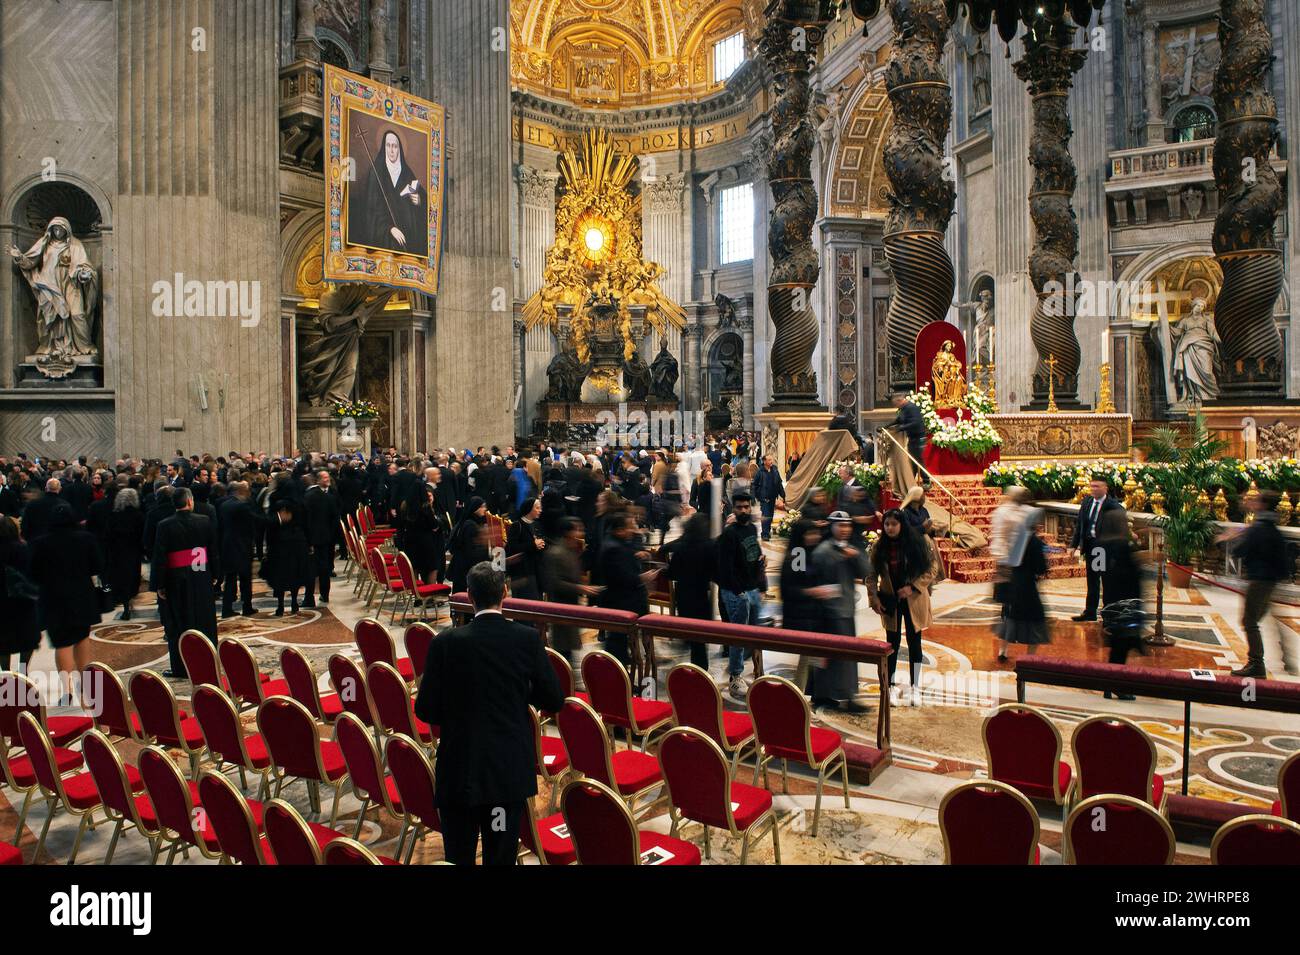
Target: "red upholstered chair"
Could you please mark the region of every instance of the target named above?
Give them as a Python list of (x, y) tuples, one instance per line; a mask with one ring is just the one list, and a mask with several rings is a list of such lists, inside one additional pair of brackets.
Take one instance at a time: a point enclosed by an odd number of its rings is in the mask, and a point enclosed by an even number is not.
[(94, 715), (95, 726), (111, 739), (124, 739), (137, 740), (141, 738), (142, 727), (139, 717), (134, 711), (124, 685), (116, 672), (100, 663), (91, 662), (87, 667), (85, 681), (97, 696), (99, 704)]
[[(385, 808), (392, 814), (405, 820), (405, 816), (396, 784), (392, 777), (385, 775), (379, 752), (372, 735), (353, 714), (343, 713), (336, 721), (334, 727), (334, 740), (343, 752), (352, 791), (362, 802), (353, 838), (360, 838), (366, 813), (373, 804), (377, 812)], [(399, 842), (404, 841), (406, 826), (405, 821)]]
[(1168, 820), (1147, 802), (1129, 796), (1110, 794), (1091, 797), (1077, 804), (1070, 813), (1063, 828), (1064, 856), (1066, 864), (1094, 865), (1173, 865), (1176, 842), (1175, 834)]
[[(19, 741), (24, 748), (40, 790), (47, 802), (47, 814), (33, 859), (39, 859), (53, 818), (60, 808), (72, 816), (79, 817), (80, 823), (68, 864), (74, 864), (82, 838), (94, 811), (102, 806), (102, 800), (89, 771), (67, 776), (60, 775), (54, 744), (45, 730), (30, 712), (23, 711), (18, 714), (17, 723)], [(139, 789), (139, 775), (129, 781), (134, 791)]]
[(428, 605), (433, 603), (437, 617), (437, 603), (449, 603), (451, 592), (450, 585), (439, 583), (424, 583), (416, 576), (409, 558), (404, 552), (398, 552), (396, 566), (404, 588), (395, 602), (391, 622), (399, 604), (403, 607), (403, 622), (406, 621), (408, 613), (414, 611), (418, 605), (422, 617)]
[(437, 634), (431, 626), (421, 621), (417, 621), (406, 628), (403, 638), (404, 646), (411, 665), (414, 677), (417, 681), (422, 678), (430, 647)]
[(1211, 844), (1211, 863), (1218, 865), (1300, 865), (1300, 824), (1287, 819), (1265, 814), (1250, 814), (1231, 820), (1217, 831)]
[[(573, 843), (577, 862), (582, 865), (700, 865), (700, 852), (692, 843), (674, 837), (637, 829), (631, 811), (611, 788), (593, 779), (577, 779), (567, 784), (561, 795), (561, 811)], [(563, 709), (559, 718), (565, 718)]]
[(216, 648), (202, 631), (190, 629), (183, 632), (179, 638), (178, 649), (192, 685), (197, 688), (202, 685), (211, 685), (227, 691), (229, 687), (227, 682), (222, 679)]
[(359, 719), (367, 726), (372, 728), (377, 725), (371, 708), (364, 675), (359, 666), (349, 657), (337, 653), (330, 656), (327, 665), (331, 685), (344, 711), (351, 713)]
[(606, 652), (597, 650), (588, 653), (582, 660), (581, 669), (592, 707), (599, 715), (607, 727), (619, 727), (628, 732), (628, 748), (632, 746), (631, 735), (641, 736), (641, 751), (645, 752), (652, 733), (665, 730), (671, 726), (673, 713), (671, 703), (645, 699), (633, 695), (628, 672), (617, 659)]
[(267, 698), (279, 696), (290, 696), (289, 686), (285, 680), (263, 680), (251, 651), (242, 641), (227, 637), (219, 641), (218, 652), (225, 675), (229, 683), (229, 692), (234, 699), (245, 707), (257, 707)]
[(264, 817), (264, 811), (259, 803), (259, 819), (255, 818), (249, 802), (225, 777), (211, 770), (207, 770), (201, 775), (198, 785), (199, 798), (208, 822), (216, 837), (222, 855), (227, 859), (246, 865), (268, 865), (262, 849), (261, 821)]
[(386, 663), (378, 662), (368, 665), (365, 684), (370, 697), (370, 704), (380, 729), (385, 735), (404, 734), (431, 747), (436, 745), (438, 733), (436, 728), (417, 718), (414, 713), (413, 702), (408, 685), (393, 667)]
[(367, 538), (377, 538), (384, 539), (394, 536), (396, 532), (395, 528), (378, 525), (375, 520), (373, 511), (369, 505), (363, 505), (358, 512), (358, 518), (365, 531)]
[(736, 713), (724, 709), (721, 695), (711, 676), (700, 667), (688, 663), (675, 666), (667, 676), (667, 686), (676, 725), (699, 730), (720, 746), (730, 757), (731, 773), (734, 777), (743, 751), (751, 747), (757, 757), (757, 744), (752, 719), (748, 713)]
[[(567, 698), (557, 716), (556, 721), (573, 771), (611, 787), (627, 802), (629, 810), (634, 810), (637, 799), (662, 788), (663, 776), (658, 760), (652, 756), (629, 749), (613, 751), (605, 726), (589, 704), (576, 698)], [(647, 808), (657, 802), (657, 798), (641, 808)]]
[(333, 840), (344, 837), (343, 833), (319, 824), (305, 821), (294, 807), (284, 800), (272, 799), (265, 806), (263, 823), (265, 835), (261, 848), (265, 860), (276, 865), (322, 865), (322, 850)]
[(260, 777), (257, 799), (265, 798), (271, 771), (271, 759), (261, 734), (245, 734), (234, 704), (214, 686), (204, 685), (195, 688), (192, 706), (203, 733), (209, 755), (219, 773), (227, 761), (239, 769), (241, 785), (246, 789), (248, 785), (247, 773), (252, 772)]
[(576, 860), (576, 852), (562, 813), (555, 812), (539, 820), (534, 816), (530, 799), (525, 807), (520, 832), (520, 857), (531, 852), (542, 865), (572, 865)]
[(410, 863), (416, 845), (427, 831), (442, 831), (436, 803), (434, 771), (425, 749), (406, 736), (398, 734), (388, 738), (385, 748), (385, 760), (395, 782), (404, 817), (402, 834), (395, 854), (400, 860), (407, 827), (414, 823), (410, 844), (406, 846), (406, 863)]
[(356, 624), (354, 631), (356, 644), (366, 667), (378, 662), (386, 663), (397, 671), (405, 681), (410, 682), (414, 679), (414, 670), (412, 662), (408, 659), (397, 660), (392, 638), (378, 620), (371, 618), (364, 618)]
[(7, 844), (0, 844), (0, 866), (19, 866), (23, 864), (23, 855), (21, 851), (15, 847)]
[(30, 713), (48, 736), (53, 746), (65, 746), (78, 739), (95, 725), (90, 717), (74, 716), (48, 716), (41, 696), (35, 684), (25, 676), (12, 671), (0, 671), (0, 733), (11, 747), (18, 741), (18, 715), (23, 712)]
[(1300, 823), (1300, 750), (1285, 760), (1279, 770), (1278, 779), (1279, 800), (1273, 803), (1272, 814)]
[[(15, 830), (14, 842), (16, 846), (21, 840), (33, 794), (39, 791), (40, 785), (30, 756), (23, 754), (19, 747), (12, 753), (4, 738), (0, 734), (0, 772), (3, 776), (3, 782), (15, 794), (23, 794), (24, 798)], [(82, 754), (69, 748), (52, 747), (56, 773), (61, 776), (79, 770), (83, 764)]]
[(151, 862), (156, 861), (159, 844), (157, 837), (159, 825), (152, 804), (147, 795), (137, 795), (135, 790), (143, 788), (143, 782), (136, 771), (131, 769), (137, 784), (133, 788), (127, 766), (106, 735), (93, 729), (83, 737), (82, 747), (86, 765), (99, 795), (106, 818), (115, 824), (103, 864), (111, 865), (119, 839), (126, 827), (131, 826), (149, 841), (151, 849)]
[(821, 801), (825, 782), (837, 767), (840, 771), (846, 810), (850, 808), (847, 763), (842, 737), (836, 731), (812, 726), (812, 714), (806, 697), (792, 682), (780, 677), (768, 675), (759, 678), (749, 687), (747, 704), (754, 723), (759, 751), (755, 761), (754, 784), (758, 782), (759, 769), (763, 770), (764, 786), (768, 788), (767, 765), (774, 759), (782, 759), (783, 791), (788, 792), (788, 760), (806, 763), (818, 776), (814, 820), (810, 835), (816, 836), (819, 822)]
[(323, 854), (323, 864), (329, 866), (369, 866), (398, 865), (397, 861), (391, 858), (378, 856), (356, 840), (342, 836), (326, 845)]
[(376, 612), (377, 616), (381, 614), (384, 605), (390, 595), (395, 597), (405, 589), (395, 565), (386, 565), (378, 548), (371, 547), (367, 552), (367, 560), (374, 585), (366, 602), (368, 608), (373, 601), (375, 593), (380, 593), (380, 600)]
[(307, 784), (312, 811), (319, 815), (321, 811), (319, 786), (323, 783), (333, 786), (335, 791), (329, 827), (334, 828), (337, 818), (339, 802), (347, 771), (341, 750), (335, 742), (320, 740), (315, 722), (302, 704), (288, 697), (273, 697), (261, 703), (257, 715), (258, 727), (266, 743), (277, 778), (273, 795), (278, 798), (286, 780), (301, 779)]
[(546, 735), (542, 731), (540, 718), (537, 712), (529, 707), (530, 716), (533, 724), (536, 761), (535, 768), (537, 774), (552, 788), (547, 809), (548, 814), (553, 813), (558, 795), (561, 780), (571, 772), (568, 755), (562, 739)]
[(945, 852), (945, 865), (1033, 865), (1039, 862), (1039, 816), (1030, 801), (1015, 787), (993, 780), (974, 780), (957, 786), (946, 794), (939, 807), (939, 820)]
[(343, 712), (343, 705), (337, 694), (320, 695), (316, 675), (307, 659), (297, 647), (287, 646), (281, 650), (280, 664), (291, 697), (301, 703), (318, 722), (331, 723)]
[[(589, 693), (575, 691), (575, 682), (572, 668), (565, 656), (548, 646), (546, 650), (547, 656), (558, 681), (562, 696), (566, 698), (573, 697), (590, 703)], [(540, 715), (543, 724), (554, 720), (556, 714), (543, 711)]]
[(178, 851), (188, 852), (188, 847), (195, 846), (205, 858), (216, 860), (221, 859), (221, 848), (207, 812), (203, 808), (197, 784), (193, 781), (186, 781), (175, 764), (163, 749), (151, 744), (139, 753), (139, 771), (159, 825), (157, 851), (170, 846), (166, 864), (170, 865)]
[(1124, 717), (1113, 715), (1098, 715), (1084, 720), (1077, 725), (1072, 735), (1072, 747), (1078, 771), (1077, 792), (1080, 799), (1102, 794), (1122, 794), (1143, 800), (1162, 810), (1164, 801), (1164, 779), (1156, 772), (1157, 758), (1155, 746), (1148, 735), (1134, 722)]
[(1064, 805), (1068, 800), (1074, 784), (1070, 765), (1061, 759), (1063, 742), (1059, 729), (1041, 710), (1024, 704), (1010, 703), (999, 707), (983, 721), (982, 733), (990, 778), (1010, 784), (1032, 799), (1050, 800), (1057, 805)]
[(746, 864), (752, 834), (756, 839), (766, 832), (772, 836), (776, 864), (780, 864), (778, 825), (771, 793), (766, 790), (733, 781), (729, 762), (719, 744), (700, 731), (689, 727), (678, 727), (667, 733), (660, 742), (659, 755), (668, 791), (672, 826), (670, 834), (675, 836), (681, 820), (686, 819), (702, 824), (704, 828), (705, 859), (711, 858), (709, 828), (719, 828), (742, 840), (740, 864)]
[(133, 703), (141, 722), (141, 736), (143, 740), (182, 749), (189, 758), (192, 778), (197, 779), (205, 742), (199, 722), (180, 711), (171, 688), (163, 678), (151, 670), (141, 670), (132, 676), (130, 686)]

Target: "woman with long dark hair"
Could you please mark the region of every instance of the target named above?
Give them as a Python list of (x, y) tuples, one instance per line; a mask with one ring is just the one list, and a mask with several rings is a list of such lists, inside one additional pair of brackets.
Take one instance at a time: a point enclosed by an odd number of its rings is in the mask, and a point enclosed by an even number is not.
[(449, 580), (454, 594), (466, 590), (468, 572), (475, 564), (489, 559), (486, 503), (482, 497), (474, 496), (468, 500), (464, 515), (453, 531), (449, 543), (451, 558), (449, 569)]
[(902, 512), (895, 507), (884, 514), (881, 535), (871, 549), (867, 560), (866, 577), (871, 607), (879, 614), (893, 651), (888, 662), (891, 703), (901, 703), (901, 695), (895, 683), (896, 666), (903, 633), (907, 636), (911, 680), (910, 705), (921, 705), (920, 679), (923, 655), (922, 634), (931, 624), (930, 587), (936, 576), (936, 560), (929, 540), (912, 528)]

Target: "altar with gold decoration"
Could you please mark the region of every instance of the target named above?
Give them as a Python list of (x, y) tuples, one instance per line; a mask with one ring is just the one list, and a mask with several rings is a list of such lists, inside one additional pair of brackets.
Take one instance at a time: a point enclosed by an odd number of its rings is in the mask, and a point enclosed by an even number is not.
[(931, 474), (944, 475), (981, 474), (1000, 457), (1001, 436), (991, 422), (991, 415), (996, 409), (992, 397), (984, 392), (977, 381), (968, 381), (966, 345), (961, 332), (952, 324), (940, 321), (925, 326), (917, 336), (915, 366), (918, 370), (929, 369), (930, 377), (907, 398), (920, 409), (928, 433), (922, 464)]

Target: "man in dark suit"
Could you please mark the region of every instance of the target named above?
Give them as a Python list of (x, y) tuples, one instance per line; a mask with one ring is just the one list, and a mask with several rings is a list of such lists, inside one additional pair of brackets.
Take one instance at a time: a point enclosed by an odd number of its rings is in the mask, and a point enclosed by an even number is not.
[(157, 594), (159, 610), (170, 655), (171, 669), (163, 674), (170, 677), (185, 678), (187, 673), (178, 648), (179, 636), (191, 628), (202, 632), (215, 644), (217, 640), (217, 620), (214, 601), (214, 581), (220, 579), (216, 540), (211, 519), (193, 512), (193, 496), (188, 488), (175, 488), (173, 492), (174, 514), (158, 524), (150, 568), (150, 589)]
[(311, 550), (314, 580), (308, 583), (304, 607), (311, 608), (316, 606), (315, 591), (319, 588), (321, 602), (328, 603), (330, 594), (330, 581), (333, 571), (335, 539), (338, 533), (340, 514), (337, 492), (333, 489), (331, 475), (327, 470), (320, 470), (314, 475), (305, 475), (304, 480), (310, 482), (303, 500), (307, 515), (306, 533)]
[(147, 558), (152, 559), (158, 526), (163, 521), (173, 516), (176, 511), (173, 501), (174, 487), (168, 485), (164, 485), (155, 489), (153, 506), (146, 512), (143, 536), (143, 553)]
[(481, 833), (484, 865), (515, 865), (522, 816), (536, 792), (534, 733), (527, 706), (555, 712), (563, 703), (561, 690), (536, 629), (506, 620), (499, 610), (505, 591), (505, 576), (484, 561), (469, 570), (467, 588), (477, 613), (471, 623), (445, 631), (431, 644), (415, 705), (415, 714), (440, 730), (435, 786), (447, 861), (473, 866)]
[(237, 583), (245, 617), (256, 614), (252, 604), (252, 567), (256, 526), (259, 515), (252, 501), (248, 482), (236, 481), (230, 486), (230, 493), (219, 505), (220, 556), (224, 579), (222, 598), (222, 619), (235, 616), (233, 607)]
[(1070, 546), (1085, 560), (1087, 575), (1085, 607), (1083, 613), (1071, 619), (1081, 622), (1096, 620), (1101, 588), (1105, 567), (1104, 548), (1098, 544), (1097, 533), (1101, 518), (1105, 512), (1120, 506), (1118, 502), (1110, 497), (1108, 483), (1101, 479), (1093, 479), (1090, 483), (1090, 494), (1082, 501)]
[[(902, 390), (893, 392), (892, 400), (897, 412), (896, 418), (889, 427), (900, 439), (905, 440), (908, 453), (918, 465), (923, 464), (924, 444), (927, 432), (923, 417), (919, 406), (908, 400), (908, 392)], [(918, 477), (923, 479), (923, 483), (928, 483), (928, 478), (918, 473)]]

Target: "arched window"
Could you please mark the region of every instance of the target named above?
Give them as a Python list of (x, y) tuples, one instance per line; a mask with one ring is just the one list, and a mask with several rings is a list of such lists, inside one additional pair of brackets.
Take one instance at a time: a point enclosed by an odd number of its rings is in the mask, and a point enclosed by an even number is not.
[(1182, 109), (1174, 116), (1174, 142), (1180, 143), (1213, 138), (1216, 134), (1216, 119), (1212, 110), (1202, 105), (1193, 105)]

